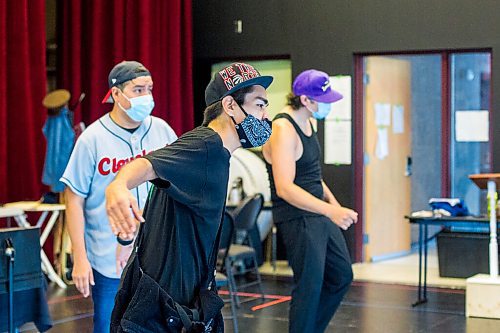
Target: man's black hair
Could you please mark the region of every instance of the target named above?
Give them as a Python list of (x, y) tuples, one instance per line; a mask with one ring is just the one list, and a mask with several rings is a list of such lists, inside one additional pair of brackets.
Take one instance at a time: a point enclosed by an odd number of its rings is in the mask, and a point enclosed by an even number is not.
[[(220, 100), (206, 107), (204, 113), (203, 126), (208, 126), (208, 124), (219, 116), (223, 112), (222, 103)], [(252, 92), (255, 86), (249, 86), (238, 90), (231, 94), (234, 99), (238, 105), (242, 105), (244, 103), (246, 95)]]

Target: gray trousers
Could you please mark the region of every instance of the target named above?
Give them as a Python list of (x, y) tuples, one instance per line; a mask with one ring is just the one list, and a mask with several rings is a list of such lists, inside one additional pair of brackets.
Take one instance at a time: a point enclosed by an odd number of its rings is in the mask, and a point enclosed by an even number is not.
[(278, 227), (283, 238), (289, 263), (294, 273), (294, 285), (289, 314), (289, 333), (324, 332), (334, 314), (339, 306), (351, 283), (353, 278), (350, 258), (344, 238), (339, 227), (325, 217), (321, 216), (305, 217), (278, 223)]

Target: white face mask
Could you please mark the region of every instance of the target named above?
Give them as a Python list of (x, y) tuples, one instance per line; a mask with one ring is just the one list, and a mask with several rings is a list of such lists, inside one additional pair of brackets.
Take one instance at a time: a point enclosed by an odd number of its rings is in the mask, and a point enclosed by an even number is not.
[(151, 94), (135, 97), (129, 99), (126, 95), (122, 93), (122, 94), (129, 102), (131, 106), (129, 109), (125, 109), (118, 101), (118, 106), (133, 120), (137, 122), (142, 122), (146, 117), (150, 115), (154, 107), (154, 100)]

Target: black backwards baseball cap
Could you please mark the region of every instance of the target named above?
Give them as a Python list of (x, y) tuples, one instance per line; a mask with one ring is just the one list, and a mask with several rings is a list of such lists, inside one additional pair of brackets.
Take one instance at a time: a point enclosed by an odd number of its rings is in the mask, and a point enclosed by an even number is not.
[(102, 101), (102, 103), (113, 103), (113, 100), (111, 96), (111, 88), (113, 87), (142, 76), (152, 76), (145, 66), (140, 63), (136, 61), (122, 61), (113, 67), (109, 74), (108, 79), (109, 90), (106, 95)]
[(206, 105), (209, 106), (229, 95), (245, 87), (256, 85), (259, 85), (267, 89), (273, 80), (273, 76), (261, 76), (259, 72), (252, 66), (248, 64), (236, 62), (216, 72), (205, 90), (205, 97)]

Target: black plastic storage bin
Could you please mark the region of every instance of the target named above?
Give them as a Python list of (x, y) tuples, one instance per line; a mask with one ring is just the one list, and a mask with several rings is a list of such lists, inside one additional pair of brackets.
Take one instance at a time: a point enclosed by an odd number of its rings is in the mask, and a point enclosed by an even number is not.
[(439, 271), (440, 277), (467, 278), (480, 273), (489, 274), (489, 234), (485, 233), (455, 232), (451, 232), (446, 230), (439, 233), (437, 236)]

